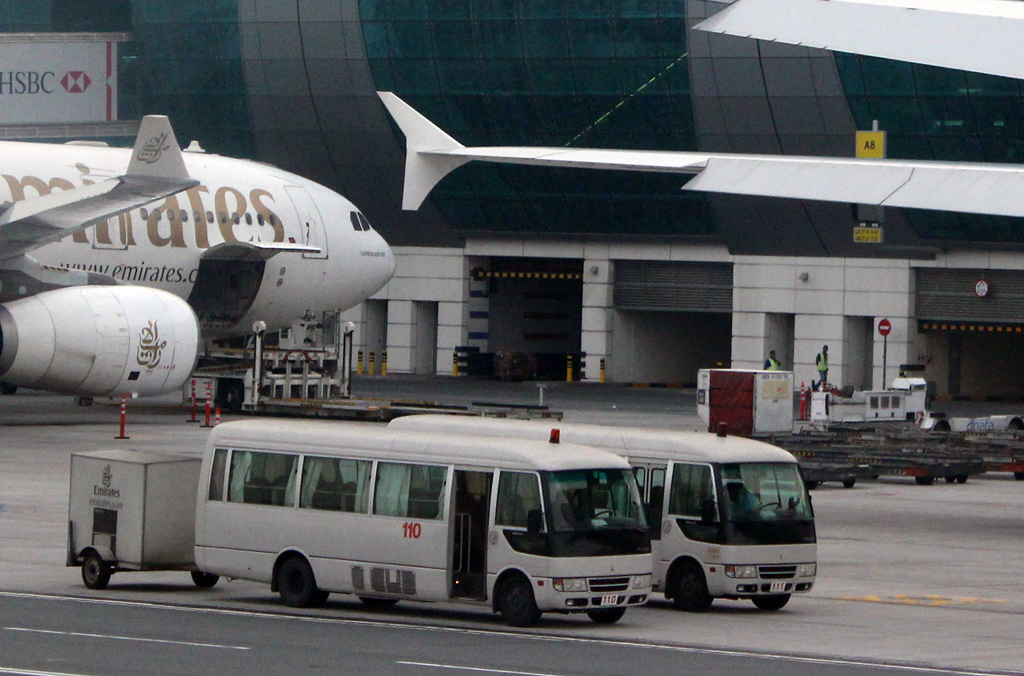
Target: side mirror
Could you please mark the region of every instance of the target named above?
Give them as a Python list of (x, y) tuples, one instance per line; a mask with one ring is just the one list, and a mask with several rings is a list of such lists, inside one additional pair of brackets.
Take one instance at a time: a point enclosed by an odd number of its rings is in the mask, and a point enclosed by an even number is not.
[(701, 519), (702, 523), (713, 523), (717, 520), (716, 505), (714, 499), (708, 498), (701, 502)]
[(527, 518), (527, 531), (531, 533), (539, 533), (543, 531), (543, 515), (540, 509), (532, 509), (528, 511)]

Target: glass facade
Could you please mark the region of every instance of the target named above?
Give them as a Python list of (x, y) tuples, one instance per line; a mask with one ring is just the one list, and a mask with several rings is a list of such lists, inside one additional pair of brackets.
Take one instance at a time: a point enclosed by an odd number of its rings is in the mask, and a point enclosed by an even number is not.
[[(366, 50), (377, 88), (394, 91), (459, 140), (472, 145), (530, 145), (697, 150), (686, 57), (685, 1), (679, 0), (577, 0), (568, 3), (543, 0), (363, 0), (359, 3)], [(713, 231), (703, 197), (679, 191), (684, 179), (674, 176), (471, 165), (448, 177), (434, 192), (435, 202), (456, 231), (615, 236), (631, 235), (710, 235)]]
[[(374, 94), (378, 90), (393, 90), (463, 143), (851, 155), (854, 129), (868, 129), (875, 118), (889, 134), (889, 157), (1024, 163), (1024, 91), (1018, 81), (705, 34), (686, 27), (723, 6), (711, 0), (185, 0), (10, 0), (0, 4), (0, 32), (127, 32), (133, 39), (119, 45), (119, 118), (136, 119), (147, 113), (168, 113), (183, 144), (195, 138), (210, 152), (264, 160), (323, 183), (356, 201), (389, 240), (398, 245), (458, 245), (464, 236), (489, 234), (613, 239), (623, 237), (721, 240), (735, 253), (806, 255), (878, 255), (851, 243), (852, 209), (845, 205), (692, 194), (680, 190), (684, 176), (470, 164), (445, 179), (418, 213), (400, 211), (404, 142)], [(886, 244), (1024, 243), (1024, 220), (895, 209), (886, 218)]]
[[(880, 128), (887, 132), (887, 153), (890, 158), (1008, 163), (1024, 163), (1024, 93), (1018, 80), (849, 54), (837, 53), (835, 59), (849, 106), (860, 129), (870, 129), (873, 120), (878, 120)], [(905, 215), (923, 239), (935, 241), (961, 241), (995, 243), (1024, 243), (1024, 219), (918, 210), (904, 210)]]

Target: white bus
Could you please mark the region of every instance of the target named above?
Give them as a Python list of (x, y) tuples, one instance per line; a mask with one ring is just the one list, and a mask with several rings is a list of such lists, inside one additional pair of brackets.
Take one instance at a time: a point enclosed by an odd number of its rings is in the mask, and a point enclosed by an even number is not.
[(680, 610), (705, 611), (715, 598), (748, 599), (762, 610), (778, 610), (787, 604), (792, 594), (809, 592), (816, 579), (816, 535), (812, 508), (796, 459), (785, 450), (757, 440), (696, 432), (439, 415), (419, 415), (399, 418), (389, 423), (391, 428), (438, 432), (451, 435), (472, 434), (524, 439), (546, 437), (553, 426), (559, 428), (563, 440), (609, 450), (626, 458), (634, 468), (647, 510), (654, 556), (654, 591), (663, 592)]
[(369, 606), (384, 607), (402, 600), (467, 602), (489, 607), (514, 626), (530, 626), (544, 612), (585, 612), (597, 624), (620, 620), (627, 607), (646, 603), (650, 592), (652, 564), (650, 539), (635, 477), (624, 459), (606, 451), (568, 444), (395, 431), (369, 424), (261, 419), (221, 424), (212, 431), (204, 459), (197, 500), (195, 553), (197, 567), (205, 573), (269, 583), (288, 605), (302, 607), (322, 604), (330, 592), (353, 593)]

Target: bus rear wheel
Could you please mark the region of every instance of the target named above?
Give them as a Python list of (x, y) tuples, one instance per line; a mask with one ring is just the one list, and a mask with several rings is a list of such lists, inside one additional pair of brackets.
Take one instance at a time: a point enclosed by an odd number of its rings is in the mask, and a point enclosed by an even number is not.
[(101, 590), (106, 588), (108, 584), (112, 573), (110, 565), (94, 550), (90, 550), (84, 555), (81, 568), (83, 582), (87, 588), (95, 590)]
[(326, 601), (329, 593), (318, 589), (312, 569), (304, 558), (295, 556), (283, 562), (279, 569), (277, 577), (277, 584), (280, 596), (285, 604), (292, 607), (313, 607), (321, 605)]
[(753, 603), (758, 609), (766, 611), (775, 611), (779, 610), (785, 606), (791, 598), (791, 594), (772, 594), (774, 595), (758, 596), (752, 598)]
[(678, 609), (690, 612), (702, 612), (707, 610), (711, 607), (713, 599), (708, 590), (705, 577), (703, 571), (695, 561), (689, 561), (681, 565), (674, 578), (672, 585), (672, 600)]
[(216, 585), (219, 580), (219, 576), (215, 574), (200, 572), (202, 571), (191, 571), (191, 578), (196, 587), (203, 588), (211, 588)]
[(626, 608), (606, 608), (587, 611), (588, 616), (595, 624), (613, 624), (622, 618), (626, 612)]
[(498, 610), (502, 617), (509, 625), (519, 627), (528, 627), (534, 625), (540, 617), (541, 613), (537, 606), (531, 585), (527, 579), (518, 575), (507, 580), (503, 586), (501, 594), (498, 600)]

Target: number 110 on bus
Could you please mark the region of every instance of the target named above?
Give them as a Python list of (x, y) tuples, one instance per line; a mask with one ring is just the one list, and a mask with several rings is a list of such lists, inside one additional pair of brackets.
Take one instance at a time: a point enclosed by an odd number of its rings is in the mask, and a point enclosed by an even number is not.
[(405, 538), (417, 539), (421, 537), (422, 527), (420, 523), (412, 522), (405, 522), (402, 527), (403, 529), (403, 534)]

